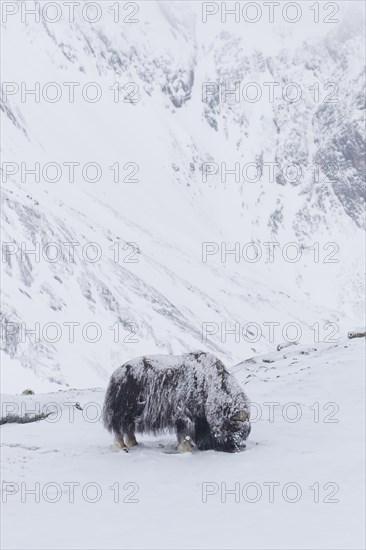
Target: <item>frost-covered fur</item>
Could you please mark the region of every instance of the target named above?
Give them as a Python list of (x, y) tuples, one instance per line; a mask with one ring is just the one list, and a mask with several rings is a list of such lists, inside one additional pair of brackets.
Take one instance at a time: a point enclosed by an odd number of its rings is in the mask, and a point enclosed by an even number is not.
[(233, 452), (245, 447), (245, 441), (250, 433), (249, 410), (249, 402), (245, 394), (232, 375), (227, 372), (223, 363), (212, 354), (200, 352), (177, 356), (171, 355), (149, 356), (134, 359), (121, 366), (113, 373), (107, 391), (103, 411), (103, 419), (105, 427), (115, 434), (119, 446), (132, 441), (136, 444), (134, 437), (135, 432), (156, 434), (165, 431), (176, 430), (179, 450), (190, 450), (192, 441), (200, 450), (213, 449), (220, 451)]

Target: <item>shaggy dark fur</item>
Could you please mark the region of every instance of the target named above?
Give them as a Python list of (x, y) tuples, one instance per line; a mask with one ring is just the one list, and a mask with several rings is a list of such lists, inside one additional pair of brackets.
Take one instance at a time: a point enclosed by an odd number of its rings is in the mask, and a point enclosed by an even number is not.
[(155, 433), (176, 430), (180, 450), (190, 450), (191, 441), (201, 450), (212, 449), (220, 451), (233, 452), (245, 447), (245, 441), (250, 433), (249, 404), (247, 397), (232, 375), (228, 373), (221, 361), (212, 354), (200, 352), (176, 356), (153, 356), (137, 358), (124, 364), (113, 373), (107, 391), (103, 411), (103, 419), (105, 427), (116, 435), (122, 447), (126, 439), (127, 446), (136, 444), (134, 433)]

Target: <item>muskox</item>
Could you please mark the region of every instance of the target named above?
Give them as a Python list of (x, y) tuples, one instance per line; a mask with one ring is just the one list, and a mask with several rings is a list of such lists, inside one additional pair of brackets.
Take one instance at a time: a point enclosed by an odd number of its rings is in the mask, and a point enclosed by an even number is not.
[(250, 432), (250, 419), (249, 402), (243, 390), (218, 358), (209, 353), (197, 352), (180, 355), (161, 355), (140, 357), (127, 362), (113, 373), (106, 393), (103, 411), (104, 426), (115, 435), (115, 446), (125, 449), (137, 445), (135, 432), (155, 434), (168, 431), (176, 431), (179, 452), (191, 451), (194, 444), (200, 450), (212, 449), (227, 452), (235, 452), (244, 448), (246, 440)]

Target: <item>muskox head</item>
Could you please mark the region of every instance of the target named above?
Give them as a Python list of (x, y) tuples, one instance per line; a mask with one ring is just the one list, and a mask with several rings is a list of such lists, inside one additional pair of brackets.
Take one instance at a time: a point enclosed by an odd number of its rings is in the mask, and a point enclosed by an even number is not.
[(213, 446), (215, 450), (226, 452), (237, 452), (245, 448), (245, 442), (251, 432), (249, 404), (245, 398), (240, 402), (225, 404), (220, 409), (220, 417), (215, 419), (211, 428), (211, 432), (213, 440)]

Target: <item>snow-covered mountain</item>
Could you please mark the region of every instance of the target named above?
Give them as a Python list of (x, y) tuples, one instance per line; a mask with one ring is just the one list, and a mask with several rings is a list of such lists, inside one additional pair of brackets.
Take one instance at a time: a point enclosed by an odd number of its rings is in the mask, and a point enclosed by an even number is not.
[[(199, 348), (213, 351), (230, 364), (273, 349), (288, 322), (301, 326), (301, 342), (314, 342), (315, 324), (319, 322), (320, 341), (363, 323), (363, 262), (360, 251), (364, 241), (364, 94), (365, 90), (363, 8), (340, 2), (339, 23), (293, 26), (282, 21), (275, 25), (223, 23), (217, 16), (202, 22), (200, 2), (140, 2), (135, 14), (121, 2), (119, 15), (103, 2), (101, 19), (91, 24), (79, 8), (70, 22), (64, 5), (59, 22), (50, 22), (54, 14), (44, 14), (22, 17), (21, 7), (2, 24), (3, 89), (2, 100), (2, 242), (2, 343), (6, 389), (17, 392), (27, 386), (39, 389), (103, 385), (114, 368), (131, 356), (159, 352), (178, 353)], [(254, 241), (263, 255), (255, 262), (230, 255), (222, 262), (221, 251)], [(261, 337), (223, 336), (223, 327), (231, 327), (258, 323)], [(287, 249), (291, 259), (297, 252), (285, 246), (295, 242), (300, 252), (298, 262), (285, 261), (281, 252)], [(268, 256), (268, 242), (278, 242), (273, 263)], [(202, 261), (202, 243), (211, 243), (212, 254)], [(212, 335), (202, 338), (202, 324), (211, 323)], [(274, 339), (269, 335), (268, 322), (278, 322)], [(262, 94), (258, 102), (252, 102), (253, 92)], [(225, 88), (240, 94), (224, 96)], [(39, 246), (37, 255), (27, 253)], [(302, 98), (293, 99), (300, 88)], [(36, 329), (36, 336), (24, 333)]]

